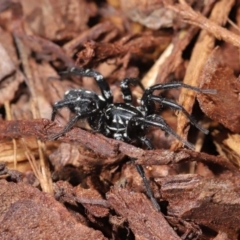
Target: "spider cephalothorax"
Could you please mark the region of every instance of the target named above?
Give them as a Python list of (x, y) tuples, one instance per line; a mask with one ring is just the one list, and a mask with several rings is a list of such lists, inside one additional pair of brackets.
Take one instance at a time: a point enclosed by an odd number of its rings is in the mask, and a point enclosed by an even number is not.
[[(90, 69), (82, 69), (74, 67), (65, 73), (68, 73), (81, 76), (93, 77), (99, 85), (102, 95), (99, 95), (94, 92), (82, 89), (76, 89), (67, 91), (64, 96), (64, 99), (54, 104), (52, 115), (52, 121), (54, 119), (58, 109), (65, 107), (69, 108), (75, 115), (70, 120), (64, 129), (60, 132), (50, 137), (49, 139), (55, 139), (68, 132), (79, 119), (86, 119), (92, 129), (99, 132), (108, 137), (130, 143), (135, 142), (143, 144), (149, 149), (153, 148), (150, 140), (145, 137), (146, 129), (151, 126), (155, 126), (172, 135), (190, 149), (194, 149), (193, 145), (176, 134), (165, 121), (162, 117), (156, 114), (155, 102), (159, 102), (162, 106), (166, 106), (183, 112), (193, 125), (203, 132), (207, 134), (208, 130), (202, 128), (192, 116), (180, 105), (172, 101), (159, 96), (153, 95), (154, 90), (166, 90), (176, 88), (187, 88), (202, 93), (213, 94), (217, 92), (214, 90), (205, 90), (178, 82), (175, 82), (163, 84), (157, 84), (145, 90), (142, 96), (139, 107), (132, 104), (132, 96), (129, 85), (136, 82), (136, 79), (131, 78), (127, 78), (122, 81), (120, 86), (122, 91), (124, 103), (114, 103), (112, 95), (109, 86), (100, 73)], [(137, 170), (142, 177), (149, 197), (150, 197), (154, 205), (158, 210), (160, 209), (156, 201), (153, 196), (146, 178), (143, 169), (140, 165), (136, 165)]]

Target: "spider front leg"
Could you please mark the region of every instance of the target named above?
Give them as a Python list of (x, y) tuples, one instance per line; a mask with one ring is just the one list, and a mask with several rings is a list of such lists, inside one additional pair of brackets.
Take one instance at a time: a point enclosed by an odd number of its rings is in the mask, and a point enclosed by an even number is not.
[(72, 118), (70, 120), (64, 128), (63, 130), (56, 134), (49, 137), (48, 140), (53, 140), (58, 138), (62, 136), (69, 131), (70, 131), (70, 130), (79, 119), (82, 119), (90, 117), (96, 112), (94, 111), (90, 111), (92, 112), (79, 113)]
[(64, 128), (64, 129), (56, 134), (52, 135), (53, 136), (48, 137), (48, 140), (53, 140), (58, 138), (62, 136), (70, 130), (73, 126), (79, 119), (82, 116), (77, 115), (72, 118), (70, 120)]
[(64, 99), (64, 100), (59, 101), (54, 104), (51, 117), (51, 121), (54, 121), (56, 115), (58, 110), (64, 107), (66, 107), (72, 104), (73, 102), (73, 100), (68, 100)]
[(104, 79), (104, 77), (98, 72), (94, 70), (90, 69), (85, 69), (74, 67), (72, 67), (72, 68), (66, 71), (60, 73), (63, 74), (67, 75), (70, 74), (79, 76), (92, 77), (93, 77), (97, 83), (100, 89), (104, 99), (109, 103), (109, 104), (113, 102), (113, 97), (108, 84)]

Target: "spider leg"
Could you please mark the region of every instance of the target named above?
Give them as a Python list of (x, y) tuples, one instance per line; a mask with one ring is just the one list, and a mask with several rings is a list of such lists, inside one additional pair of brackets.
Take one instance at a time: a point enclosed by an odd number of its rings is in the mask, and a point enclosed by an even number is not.
[(149, 139), (144, 136), (142, 137), (137, 138), (144, 144), (146, 145), (148, 150), (151, 150), (155, 148), (153, 146)]
[(53, 107), (51, 118), (51, 121), (54, 121), (55, 117), (57, 113), (58, 109), (60, 109), (69, 105), (70, 104), (72, 104), (73, 100), (63, 100), (56, 102)]
[(151, 95), (150, 98), (152, 100), (160, 103), (164, 105), (172, 108), (178, 110), (182, 111), (190, 121), (192, 125), (193, 125), (205, 134), (208, 134), (209, 132), (208, 130), (204, 128), (199, 124), (197, 123), (196, 119), (187, 112), (185, 108), (178, 104), (170, 100), (165, 99), (159, 96), (155, 96)]
[[(157, 211), (161, 211), (161, 209), (154, 196), (151, 190), (151, 188), (149, 182), (149, 181), (146, 176), (144, 169), (141, 165), (135, 163), (135, 160), (137, 159), (131, 158), (130, 158), (132, 163), (133, 163), (136, 168), (137, 171), (141, 177), (143, 181), (146, 191), (147, 195), (150, 199), (154, 207)], [(153, 147), (150, 141), (145, 137), (139, 137), (138, 139), (147, 146), (148, 150), (153, 149)], [(128, 126), (125, 137), (128, 137), (130, 140), (128, 133), (130, 130)], [(130, 125), (131, 124), (127, 125), (130, 126)]]
[(60, 132), (49, 137), (48, 136), (48, 140), (52, 140), (56, 139), (60, 137), (69, 131), (70, 131), (70, 130), (77, 121), (81, 118), (86, 118), (92, 116), (92, 114), (96, 111), (90, 111), (92, 112), (88, 112), (75, 115), (74, 117), (70, 119), (70, 120), (64, 128), (64, 129), (60, 131)]
[(172, 135), (190, 149), (194, 150), (195, 149), (194, 145), (193, 145), (186, 140), (183, 139), (176, 133), (170, 127), (165, 121), (164, 119), (159, 116), (155, 114), (151, 115), (150, 115), (144, 118), (145, 117), (132, 117), (130, 121), (133, 123), (135, 122), (139, 124), (141, 123), (145, 125), (154, 126), (161, 128), (161, 129), (167, 133), (168, 133)]
[[(93, 132), (97, 132), (102, 134), (107, 137), (111, 136), (111, 134), (110, 130), (106, 127), (105, 122), (106, 124), (106, 119), (104, 114), (101, 114), (99, 118), (94, 116), (92, 117), (94, 118), (89, 118), (88, 121), (91, 127)], [(91, 120), (97, 120), (97, 123), (96, 124), (91, 122)]]
[(125, 103), (132, 103), (132, 94), (129, 86), (130, 84), (132, 85), (136, 85), (140, 83), (138, 80), (139, 79), (133, 78), (126, 78), (120, 83), (121, 91), (122, 89), (123, 99)]
[(156, 90), (167, 90), (177, 88), (185, 88), (190, 89), (197, 92), (201, 93), (210, 94), (215, 94), (218, 92), (214, 89), (203, 89), (189, 85), (179, 82), (170, 82), (172, 83), (161, 84), (157, 84), (153, 86), (146, 89), (142, 97), (141, 101), (142, 105), (146, 105), (146, 107), (149, 103), (149, 95), (150, 95)]
[(197, 92), (209, 94), (215, 94), (218, 92), (214, 89), (203, 89), (193, 86), (180, 82), (170, 82), (172, 83), (161, 84), (157, 84), (147, 89), (146, 91), (149, 90), (153, 92), (155, 90), (167, 90), (177, 88), (185, 88), (190, 89)]
[(60, 73), (63, 74), (71, 74), (79, 76), (92, 77), (96, 80), (97, 83), (100, 88), (102, 94), (104, 98), (108, 103), (112, 103), (113, 101), (113, 97), (108, 84), (104, 79), (102, 75), (98, 72), (91, 69), (85, 69), (74, 67), (72, 67), (72, 68), (66, 71)]
[(80, 117), (79, 115), (75, 115), (74, 117), (70, 119), (70, 120), (64, 128), (64, 129), (59, 132), (58, 133), (53, 135), (49, 137), (48, 136), (48, 140), (52, 140), (56, 139), (60, 137), (70, 130), (73, 126), (78, 120)]
[(141, 177), (143, 181), (146, 191), (147, 195), (150, 199), (153, 205), (157, 211), (161, 211), (161, 209), (154, 196), (153, 195), (153, 194), (150, 187), (149, 181), (146, 176), (144, 169), (141, 165), (135, 163), (135, 161), (136, 159), (131, 158), (131, 162), (133, 163), (136, 168), (137, 171)]

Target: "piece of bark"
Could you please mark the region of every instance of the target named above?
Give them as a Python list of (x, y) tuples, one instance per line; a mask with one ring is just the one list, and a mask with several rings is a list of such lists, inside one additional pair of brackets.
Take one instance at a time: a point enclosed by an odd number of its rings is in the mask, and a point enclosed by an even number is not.
[(23, 0), (21, 3), (23, 11), (23, 17), (25, 18), (25, 22), (31, 30), (34, 33), (45, 38), (56, 41), (60, 41), (65, 39), (69, 39), (75, 36), (80, 31), (87, 29), (87, 25), (89, 18), (97, 13), (96, 5), (92, 2), (90, 3), (85, 0), (67, 0), (63, 2), (39, 0), (39, 1), (32, 3), (27, 0)]
[(76, 186), (74, 189), (76, 198), (77, 201), (83, 204), (83, 205), (93, 216), (98, 217), (103, 217), (107, 216), (109, 212), (108, 205), (97, 191), (93, 189), (85, 189), (80, 186)]
[(144, 54), (145, 58), (149, 50), (151, 52), (153, 48), (157, 48), (164, 50), (168, 44), (170, 40), (170, 35), (154, 36), (153, 32), (148, 32), (140, 34), (132, 34), (112, 43), (99, 42), (89, 41), (84, 44), (85, 49), (78, 53), (78, 62), (83, 66), (89, 65), (89, 63), (94, 64), (101, 62), (108, 59), (120, 58), (127, 54), (135, 56), (141, 58)]
[(89, 188), (87, 189), (82, 188), (80, 185), (73, 187), (68, 183), (64, 181), (60, 181), (56, 182), (54, 187), (56, 194), (55, 196), (62, 202), (67, 202), (73, 205), (77, 206), (76, 202), (81, 204), (87, 209), (88, 213), (92, 214), (95, 217), (100, 217), (98, 218), (106, 217), (109, 213), (109, 205), (106, 200), (104, 200), (98, 192), (94, 189)]
[[(183, 58), (183, 54), (187, 47), (199, 31), (198, 27), (194, 26), (190, 26), (189, 28), (185, 29), (181, 29), (181, 31), (175, 33), (174, 38), (173, 36), (172, 42), (163, 53), (159, 57), (159, 58), (148, 72), (141, 81), (145, 88), (147, 88), (155, 84), (160, 83), (164, 83), (171, 80), (168, 79), (173, 75), (177, 79), (183, 79), (183, 74), (185, 74), (185, 63)], [(206, 3), (201, 13), (205, 16), (209, 15), (212, 7), (213, 1)]]
[(207, 116), (216, 121), (222, 124), (233, 132), (236, 133), (240, 133), (240, 111), (237, 111), (239, 108), (240, 78), (235, 77), (232, 69), (227, 66), (220, 63), (218, 59), (219, 54), (219, 50), (215, 49), (211, 54), (204, 65), (201, 76), (202, 88), (209, 88), (218, 90), (216, 95), (203, 95), (205, 94), (198, 95), (198, 99), (200, 106), (202, 110)]
[(167, 240), (180, 239), (174, 231), (169, 225), (162, 214), (162, 213), (156, 211), (150, 202), (144, 194), (138, 193), (130, 192), (126, 189), (116, 188), (112, 188), (110, 192), (107, 195), (108, 203), (113, 207), (116, 212), (126, 219), (127, 219), (130, 227), (134, 233), (136, 239), (149, 240), (159, 239), (163, 240), (165, 239)]
[(24, 175), (20, 172), (16, 170), (10, 169), (8, 169), (5, 162), (1, 162), (0, 160), (0, 177), (3, 178), (7, 178), (9, 180), (16, 182), (22, 182), (24, 177)]
[(69, 57), (66, 54), (62, 48), (53, 42), (49, 40), (36, 35), (28, 35), (20, 29), (16, 29), (15, 28), (14, 33), (15, 38), (17, 38), (21, 39), (26, 46), (27, 47), (33, 51), (41, 55), (44, 60), (44, 56), (49, 58), (47, 59), (53, 61), (56, 60), (60, 60), (66, 65), (64, 66), (70, 67), (74, 66), (74, 61)]
[(63, 48), (68, 56), (72, 57), (76, 54), (78, 49), (81, 48), (84, 43), (90, 40), (96, 41), (98, 38), (105, 34), (106, 35), (113, 31), (114, 31), (115, 27), (112, 23), (108, 22), (105, 22), (97, 24), (91, 28), (80, 33), (73, 39), (65, 44), (63, 47)]
[[(92, 150), (96, 153), (103, 155), (106, 158), (99, 158), (100, 161), (89, 161), (90, 166), (97, 165), (112, 164), (118, 160), (118, 156), (126, 155), (132, 158), (138, 159), (141, 164), (149, 164), (162, 165), (178, 163), (182, 161), (198, 161), (206, 163), (213, 163), (219, 165), (225, 169), (230, 169), (233, 173), (237, 172), (237, 168), (227, 160), (221, 157), (217, 157), (204, 153), (198, 153), (194, 151), (185, 149), (177, 152), (166, 150), (154, 150), (148, 151), (120, 141), (108, 138), (100, 134), (94, 133), (78, 128), (74, 128), (58, 140), (68, 143), (74, 141), (80, 143), (85, 147)], [(27, 120), (5, 121), (0, 124), (0, 139), (7, 138), (5, 137), (16, 138), (30, 136), (35, 136), (43, 141), (45, 141), (53, 134), (60, 131), (61, 128), (57, 126), (49, 120), (45, 119), (39, 119), (35, 120)]]
[(229, 240), (229, 239), (227, 234), (223, 232), (219, 232), (218, 235), (212, 240)]
[[(104, 162), (108, 163), (112, 163), (111, 158), (116, 158), (120, 154), (124, 154), (128, 156), (142, 161), (141, 164), (150, 164), (149, 160), (153, 160), (154, 158), (155, 163), (151, 162), (152, 164), (161, 165), (171, 164), (183, 161), (188, 161), (190, 160), (195, 161), (212, 162), (222, 166), (223, 168), (230, 169), (234, 172), (236, 169), (232, 164), (225, 159), (220, 157), (216, 157), (203, 153), (199, 153), (189, 150), (182, 150), (178, 152), (174, 152), (166, 150), (158, 150), (148, 151), (123, 142), (108, 138), (100, 134), (94, 133), (78, 128), (74, 128), (65, 135), (58, 139), (64, 142), (69, 142), (74, 141), (80, 143), (87, 148), (108, 158), (102, 159), (103, 162), (92, 162), (91, 164), (104, 165)], [(46, 141), (48, 137), (54, 133), (59, 132), (61, 128), (57, 127), (54, 123), (46, 119), (37, 119), (39, 120), (26, 121), (28, 120), (20, 121), (4, 121), (0, 126), (0, 139), (7, 138), (5, 137), (16, 138), (30, 136), (35, 136), (39, 138), (43, 141)]]
[(69, 213), (66, 209), (51, 196), (45, 193), (41, 192), (37, 189), (22, 183), (10, 183), (0, 179), (1, 188), (0, 189), (1, 202), (0, 207), (0, 239), (35, 239), (37, 238), (54, 240), (57, 239), (106, 239), (101, 233), (77, 222)]
[(233, 134), (229, 132), (229, 131), (225, 129), (221, 131), (217, 129), (213, 131), (212, 135), (214, 139), (214, 144), (215, 144), (220, 155), (228, 159), (236, 166), (240, 167), (240, 148), (239, 150), (240, 142), (240, 135), (238, 134)]
[(147, 27), (155, 30), (161, 28), (171, 27), (173, 24), (174, 19), (175, 15), (171, 10), (165, 8), (161, 0), (149, 0), (151, 1), (142, 0), (138, 1), (134, 0), (121, 0), (121, 7), (123, 12), (133, 21), (134, 21), (138, 22)]
[[(227, 66), (231, 68), (234, 72), (234, 75), (237, 76), (240, 74), (240, 61), (238, 53), (238, 50), (239, 48), (227, 42), (222, 42), (218, 48), (218, 50), (216, 54), (218, 53), (218, 57), (217, 55), (216, 57), (221, 64), (223, 66)], [(234, 29), (230, 29), (233, 30), (234, 33)]]
[[(0, 58), (4, 60), (0, 62), (0, 105), (1, 105), (5, 102), (10, 101), (14, 98), (15, 94), (18, 89), (19, 86), (24, 80), (23, 74), (15, 67), (15, 65), (14, 61), (10, 58), (12, 52), (8, 53), (3, 44), (2, 45), (0, 41)], [(9, 37), (10, 42), (12, 39), (10, 36), (5, 33), (6, 37)], [(0, 29), (0, 35), (2, 31)]]
[(240, 183), (239, 176), (236, 177), (230, 176), (223, 178), (205, 178), (192, 174), (186, 174), (184, 175), (171, 176), (160, 179), (155, 179), (155, 181), (161, 184), (161, 189), (162, 199), (168, 201), (168, 215), (171, 215), (179, 217), (185, 220), (189, 219), (199, 225), (204, 226), (216, 232), (224, 232), (228, 235), (230, 239), (237, 239), (240, 228), (239, 221), (240, 223)]
[[(219, 40), (223, 40), (239, 48), (240, 44), (240, 39), (239, 35), (234, 33), (223, 27), (219, 26), (225, 24), (228, 18), (229, 13), (233, 6), (234, 6), (235, 2), (234, 0), (228, 1), (224, 0), (218, 1), (215, 5), (211, 15), (209, 19), (205, 17), (198, 12), (193, 10), (186, 2), (185, 0), (179, 0), (180, 4), (176, 5), (171, 5), (165, 0), (163, 0), (166, 7), (173, 10), (181, 16), (182, 21), (186, 22), (193, 25), (197, 26), (203, 30), (208, 32), (208, 34)], [(201, 37), (201, 41), (203, 41), (202, 36)]]

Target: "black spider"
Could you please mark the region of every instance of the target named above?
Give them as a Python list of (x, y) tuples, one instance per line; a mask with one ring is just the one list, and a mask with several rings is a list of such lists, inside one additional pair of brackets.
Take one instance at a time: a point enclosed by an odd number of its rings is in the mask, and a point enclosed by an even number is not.
[[(51, 140), (55, 139), (68, 132), (79, 119), (86, 119), (92, 129), (108, 137), (130, 143), (135, 142), (136, 144), (141, 143), (149, 149), (154, 149), (149, 139), (145, 138), (146, 129), (150, 126), (158, 127), (167, 133), (172, 135), (190, 149), (194, 149), (194, 145), (183, 139), (173, 131), (163, 118), (156, 114), (155, 102), (157, 102), (164, 106), (164, 105), (183, 112), (194, 126), (206, 134), (209, 132), (199, 125), (195, 119), (180, 105), (174, 102), (159, 96), (153, 95), (154, 90), (166, 90), (176, 88), (187, 88), (202, 93), (215, 94), (217, 91), (207, 89), (205, 90), (178, 82), (174, 82), (163, 84), (157, 84), (145, 90), (141, 99), (140, 106), (134, 106), (132, 103), (132, 96), (129, 85), (136, 83), (136, 79), (132, 78), (127, 78), (122, 81), (120, 86), (122, 91), (124, 103), (113, 103), (113, 97), (108, 84), (100, 73), (90, 69), (82, 69), (74, 67), (65, 73), (73, 74), (80, 76), (93, 77), (99, 85), (102, 95), (99, 95), (94, 92), (82, 89), (75, 89), (67, 91), (64, 96), (64, 99), (55, 103), (53, 109), (51, 121), (53, 121), (59, 108), (68, 107), (75, 115), (68, 123), (63, 130), (49, 138)], [(156, 209), (161, 210), (153, 195), (150, 189), (149, 183), (146, 178), (143, 167), (134, 163), (139, 173), (143, 179), (147, 193)]]

